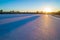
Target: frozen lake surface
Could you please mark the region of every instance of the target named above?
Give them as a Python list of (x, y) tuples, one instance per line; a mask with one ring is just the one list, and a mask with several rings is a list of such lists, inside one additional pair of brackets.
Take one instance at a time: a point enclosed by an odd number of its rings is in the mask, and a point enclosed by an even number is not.
[(34, 14), (0, 14), (0, 40), (60, 40), (60, 19), (50, 15)]

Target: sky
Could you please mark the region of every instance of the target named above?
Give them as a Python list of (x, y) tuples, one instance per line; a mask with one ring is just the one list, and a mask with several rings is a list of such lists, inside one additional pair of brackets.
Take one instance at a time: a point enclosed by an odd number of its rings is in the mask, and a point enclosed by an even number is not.
[(0, 9), (2, 9), (6, 11), (14, 10), (17, 11), (41, 11), (41, 9), (44, 9), (42, 8), (49, 6), (47, 7), (51, 7), (53, 10), (57, 11), (55, 10), (60, 10), (60, 0), (0, 0)]

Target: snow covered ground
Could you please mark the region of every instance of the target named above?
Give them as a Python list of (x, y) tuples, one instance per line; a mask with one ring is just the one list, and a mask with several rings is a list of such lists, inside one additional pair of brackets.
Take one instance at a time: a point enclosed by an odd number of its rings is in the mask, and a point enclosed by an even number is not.
[(49, 15), (35, 14), (0, 14), (0, 40), (60, 40), (60, 19), (58, 19), (54, 17)]

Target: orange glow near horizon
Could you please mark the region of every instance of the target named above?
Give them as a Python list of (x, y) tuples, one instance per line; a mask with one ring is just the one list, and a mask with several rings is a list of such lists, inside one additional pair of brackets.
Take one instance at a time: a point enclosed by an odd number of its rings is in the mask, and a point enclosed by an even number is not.
[(41, 11), (48, 13), (49, 12), (58, 12), (59, 10), (55, 7), (51, 5), (51, 6), (46, 5), (41, 7)]
[(43, 9), (43, 12), (53, 12), (52, 8), (47, 7)]

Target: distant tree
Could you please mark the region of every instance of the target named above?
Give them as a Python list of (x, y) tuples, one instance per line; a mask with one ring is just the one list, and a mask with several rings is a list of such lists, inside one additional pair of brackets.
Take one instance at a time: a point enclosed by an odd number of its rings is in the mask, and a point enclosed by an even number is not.
[(58, 11), (59, 16), (60, 15), (60, 11)]
[(0, 10), (0, 13), (4, 12), (2, 11), (4, 10)]
[(39, 12), (40, 11), (36, 11), (37, 15)]
[(10, 13), (14, 13), (14, 9), (13, 11), (10, 11)]
[(16, 13), (21, 13), (18, 11), (16, 11)]

